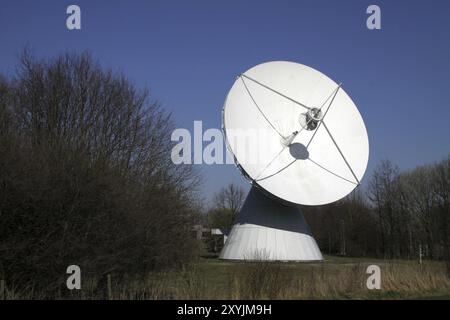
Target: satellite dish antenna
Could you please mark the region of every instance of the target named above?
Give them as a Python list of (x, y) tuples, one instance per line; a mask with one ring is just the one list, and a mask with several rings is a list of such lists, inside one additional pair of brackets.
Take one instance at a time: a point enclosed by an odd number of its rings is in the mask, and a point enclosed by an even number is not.
[(258, 65), (239, 75), (228, 94), (222, 112), (223, 131), (228, 149), (234, 156), (235, 163), (243, 175), (251, 182), (252, 186), (221, 253), (220, 259), (308, 261), (323, 260), (321, 253), (300, 210), (298, 205), (324, 205), (343, 198), (359, 185), (367, 166), (369, 151), (368, 136), (363, 120), (355, 104), (339, 84), (317, 70), (298, 63), (283, 61), (274, 61)]

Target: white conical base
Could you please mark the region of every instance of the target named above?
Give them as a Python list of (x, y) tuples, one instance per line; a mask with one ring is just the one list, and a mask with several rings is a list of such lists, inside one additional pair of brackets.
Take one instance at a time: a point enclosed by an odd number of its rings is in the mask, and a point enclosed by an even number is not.
[(299, 208), (284, 205), (264, 195), (257, 188), (252, 187), (248, 195), (242, 208), (236, 218), (235, 223), (222, 250), (219, 258), (223, 259), (240, 260), (265, 260), (288, 261), (314, 261), (323, 260), (322, 255)]

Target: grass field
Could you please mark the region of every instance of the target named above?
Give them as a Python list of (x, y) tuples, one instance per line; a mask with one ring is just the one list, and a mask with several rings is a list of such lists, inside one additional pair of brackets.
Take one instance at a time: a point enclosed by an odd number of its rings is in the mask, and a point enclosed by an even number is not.
[[(231, 299), (450, 299), (450, 268), (445, 262), (425, 261), (420, 266), (417, 261), (399, 260), (384, 260), (325, 256), (325, 262), (314, 263), (234, 262), (203, 258), (180, 271), (153, 273), (145, 277), (128, 276), (119, 280), (112, 274), (110, 283), (107, 287), (95, 279), (83, 279), (81, 290), (75, 290), (63, 298), (86, 299)], [(369, 276), (366, 272), (367, 266), (374, 264), (381, 268), (381, 290), (367, 290), (366, 281)], [(35, 290), (31, 292), (8, 292), (6, 299), (29, 298), (34, 299), (44, 298)]]
[[(447, 264), (443, 262), (425, 261), (420, 266), (416, 261), (363, 259), (326, 256), (324, 262), (312, 263), (229, 262), (216, 259), (202, 259), (181, 271), (153, 274), (145, 279), (116, 282), (112, 281), (111, 298), (116, 299), (418, 299), (450, 299), (450, 276)], [(373, 264), (378, 265), (381, 270), (381, 290), (367, 290), (366, 281), (369, 276), (366, 272), (367, 266)]]

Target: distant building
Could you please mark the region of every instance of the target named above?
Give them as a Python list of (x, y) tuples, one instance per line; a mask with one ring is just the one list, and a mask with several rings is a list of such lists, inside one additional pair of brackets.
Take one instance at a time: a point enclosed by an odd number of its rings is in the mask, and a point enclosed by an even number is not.
[(193, 226), (192, 231), (195, 239), (199, 240), (203, 240), (211, 233), (211, 229), (203, 227), (203, 226), (199, 224)]
[(206, 244), (207, 250), (211, 252), (216, 253), (220, 252), (224, 245), (228, 237), (229, 230), (225, 229), (215, 228), (208, 228), (201, 225), (196, 225), (192, 227), (193, 237), (198, 240), (202, 240)]
[(224, 245), (228, 237), (229, 230), (225, 229), (214, 228), (212, 229), (211, 230), (211, 235), (214, 236), (218, 236), (218, 238), (221, 238), (223, 242), (222, 244)]

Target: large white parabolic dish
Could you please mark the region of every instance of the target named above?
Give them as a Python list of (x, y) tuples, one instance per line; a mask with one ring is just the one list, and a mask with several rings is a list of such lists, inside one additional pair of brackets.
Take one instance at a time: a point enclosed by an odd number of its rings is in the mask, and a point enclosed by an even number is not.
[[(229, 92), (223, 108), (223, 130), (229, 151), (234, 155), (236, 164), (243, 174), (255, 185), (280, 199), (293, 204), (312, 205), (320, 205), (334, 202), (348, 195), (360, 182), (366, 169), (369, 155), (369, 146), (367, 132), (360, 113), (352, 100), (339, 84), (317, 70), (298, 63), (283, 61), (276, 61), (260, 64), (250, 69), (238, 77)], [(320, 120), (315, 128), (309, 127), (311, 119), (306, 116), (311, 109), (320, 110)]]

